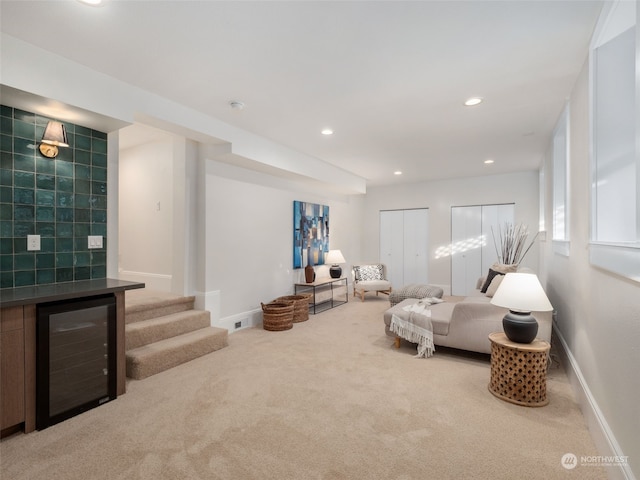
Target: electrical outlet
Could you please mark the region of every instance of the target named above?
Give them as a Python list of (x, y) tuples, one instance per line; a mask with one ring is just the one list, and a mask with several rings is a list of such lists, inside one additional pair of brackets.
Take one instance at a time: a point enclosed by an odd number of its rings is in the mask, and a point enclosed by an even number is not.
[(41, 249), (41, 242), (40, 235), (28, 235), (27, 238), (27, 251), (40, 251)]
[(88, 236), (88, 248), (91, 249), (98, 249), (103, 248), (103, 237), (100, 235), (96, 236)]

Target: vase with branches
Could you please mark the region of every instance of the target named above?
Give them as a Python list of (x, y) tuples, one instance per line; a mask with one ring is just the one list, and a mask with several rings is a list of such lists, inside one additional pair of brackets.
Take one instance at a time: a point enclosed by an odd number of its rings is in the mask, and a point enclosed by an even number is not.
[(527, 246), (527, 239), (529, 235), (528, 227), (522, 223), (518, 224), (514, 224), (510, 222), (506, 222), (503, 227), (498, 227), (496, 233), (493, 228), (492, 233), (495, 247), (499, 262), (508, 265), (519, 265), (526, 255), (534, 243), (539, 233), (538, 231)]

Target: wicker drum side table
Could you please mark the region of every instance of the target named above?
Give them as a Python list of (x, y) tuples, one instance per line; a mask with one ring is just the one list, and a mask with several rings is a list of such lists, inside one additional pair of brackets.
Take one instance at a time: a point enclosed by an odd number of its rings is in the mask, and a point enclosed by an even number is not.
[(531, 344), (516, 343), (509, 340), (503, 332), (490, 334), (489, 339), (491, 343), (491, 379), (488, 387), (490, 392), (497, 397), (514, 404), (526, 406), (543, 406), (548, 404), (546, 388), (547, 356), (551, 345), (547, 342), (535, 339)]

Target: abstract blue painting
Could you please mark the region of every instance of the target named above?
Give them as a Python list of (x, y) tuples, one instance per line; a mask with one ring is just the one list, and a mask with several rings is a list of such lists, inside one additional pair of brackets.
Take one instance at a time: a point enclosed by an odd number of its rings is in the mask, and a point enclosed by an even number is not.
[(312, 265), (323, 265), (325, 256), (329, 250), (329, 206), (321, 205), (298, 201), (294, 201), (293, 210), (294, 235), (293, 248), (293, 265), (294, 269), (302, 268), (308, 264)]

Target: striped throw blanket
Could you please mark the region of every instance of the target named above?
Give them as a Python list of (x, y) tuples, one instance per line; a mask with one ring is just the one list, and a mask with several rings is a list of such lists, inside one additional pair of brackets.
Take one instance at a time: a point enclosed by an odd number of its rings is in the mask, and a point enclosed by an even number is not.
[(441, 303), (443, 300), (436, 298), (425, 298), (416, 303), (403, 307), (402, 312), (393, 314), (391, 319), (390, 330), (398, 336), (412, 343), (418, 344), (416, 358), (427, 358), (432, 356), (435, 350), (433, 339), (433, 333), (431, 319), (431, 311), (427, 308), (434, 303)]

